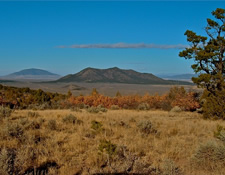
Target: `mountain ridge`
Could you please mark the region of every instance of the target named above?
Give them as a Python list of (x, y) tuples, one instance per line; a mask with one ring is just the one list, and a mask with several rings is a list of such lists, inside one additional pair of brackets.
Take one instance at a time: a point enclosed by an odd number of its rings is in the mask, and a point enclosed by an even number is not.
[(150, 73), (141, 73), (131, 69), (125, 70), (127, 69), (121, 69), (117, 67), (114, 67), (106, 69), (100, 69), (88, 67), (75, 74), (70, 74), (63, 77), (55, 81), (58, 82), (77, 82), (98, 83), (115, 83), (136, 84), (158, 84), (173, 85), (177, 84), (190, 85), (191, 83), (181, 81), (177, 81), (165, 80), (154, 75)]

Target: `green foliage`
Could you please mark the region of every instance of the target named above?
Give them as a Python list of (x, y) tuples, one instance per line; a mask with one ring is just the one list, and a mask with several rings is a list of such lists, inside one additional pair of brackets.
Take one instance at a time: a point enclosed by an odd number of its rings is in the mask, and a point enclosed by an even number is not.
[(63, 118), (63, 122), (66, 123), (70, 123), (74, 124), (78, 121), (77, 117), (73, 116), (75, 115), (70, 114), (68, 115)]
[[(199, 86), (205, 88), (210, 94), (208, 98), (206, 98), (206, 103), (203, 108), (204, 116), (207, 118), (211, 117), (214, 118), (221, 118), (225, 119), (225, 114), (222, 110), (225, 106), (224, 91), (225, 93), (225, 58), (224, 54), (225, 50), (224, 48), (225, 42), (224, 33), (225, 35), (225, 9), (217, 8), (212, 14), (216, 20), (207, 19), (207, 25), (205, 29), (209, 39), (206, 37), (198, 35), (195, 32), (188, 30), (184, 33), (187, 37), (187, 41), (191, 43), (191, 47), (187, 48), (179, 53), (179, 57), (183, 57), (186, 59), (194, 59), (195, 63), (191, 66), (196, 73), (199, 73), (199, 76), (195, 78), (192, 78), (193, 82)], [(218, 106), (222, 103), (221, 107)]]
[(29, 107), (31, 105), (39, 106), (43, 104), (45, 104), (45, 107), (49, 108), (54, 107), (58, 107), (58, 102), (61, 101), (65, 100), (67, 96), (62, 94), (46, 92), (40, 89), (38, 90), (32, 90), (28, 88), (19, 88), (15, 87), (5, 86), (0, 85), (0, 105), (2, 104), (8, 106), (10, 106), (10, 108), (16, 108), (25, 109)]
[(104, 152), (110, 156), (108, 157), (110, 157), (116, 154), (116, 150), (117, 146), (116, 144), (112, 144), (111, 141), (103, 140), (101, 140), (99, 145), (98, 149), (101, 153), (105, 153)]
[(100, 122), (93, 120), (91, 123), (91, 128), (96, 131), (98, 131), (102, 129), (103, 124)]
[(151, 122), (152, 121), (146, 120), (142, 120), (144, 121), (140, 121), (137, 125), (137, 126), (142, 133), (147, 134), (153, 133), (157, 133), (157, 131), (153, 126)]
[(11, 115), (12, 111), (10, 108), (6, 107), (0, 106), (0, 119), (8, 117)]
[(221, 125), (217, 125), (217, 129), (214, 133), (214, 137), (215, 137), (224, 142), (225, 144), (225, 127), (224, 129)]
[(221, 119), (225, 119), (225, 94), (225, 89), (220, 91), (218, 90), (215, 91), (214, 94), (206, 91), (201, 98), (206, 100), (205, 101), (203, 104), (203, 114), (204, 118)]
[(186, 95), (186, 91), (183, 86), (179, 87), (176, 86), (171, 88), (170, 89), (167, 99), (168, 98), (169, 101), (174, 100), (179, 96), (181, 96), (181, 97)]

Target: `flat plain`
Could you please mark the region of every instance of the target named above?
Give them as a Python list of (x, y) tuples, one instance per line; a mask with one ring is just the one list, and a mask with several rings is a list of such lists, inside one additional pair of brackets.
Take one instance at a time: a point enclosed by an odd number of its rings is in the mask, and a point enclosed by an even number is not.
[[(81, 95), (79, 94), (87, 95), (91, 94), (93, 88), (96, 88), (99, 93), (103, 95), (110, 96), (115, 96), (118, 90), (122, 95), (136, 95), (134, 94), (144, 95), (148, 93), (152, 95), (157, 93), (157, 94), (161, 95), (166, 93), (169, 92), (170, 88), (174, 86), (180, 86), (178, 85), (156, 85), (134, 84), (112, 83), (64, 83), (46, 82), (42, 82), (20, 81), (13, 81), (15, 82), (8, 81), (10, 82), (5, 82), (1, 83), (2, 85), (20, 87), (29, 87), (29, 88), (37, 90), (37, 89), (41, 89), (47, 92), (56, 92), (65, 94), (70, 90), (73, 94), (74, 95)], [(202, 90), (193, 85), (181, 85), (188, 91), (195, 91), (199, 92)]]

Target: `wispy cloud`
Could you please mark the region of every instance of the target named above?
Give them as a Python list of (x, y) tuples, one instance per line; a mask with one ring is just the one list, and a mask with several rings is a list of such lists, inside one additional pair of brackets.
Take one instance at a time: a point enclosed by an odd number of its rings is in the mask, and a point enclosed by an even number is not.
[(132, 44), (124, 43), (117, 43), (113, 44), (77, 44), (68, 46), (64, 45), (60, 46), (57, 46), (57, 48), (104, 48), (121, 49), (139, 49), (143, 48), (150, 49), (183, 49), (188, 47), (189, 46), (180, 44), (174, 45), (162, 45), (154, 44), (136, 43)]

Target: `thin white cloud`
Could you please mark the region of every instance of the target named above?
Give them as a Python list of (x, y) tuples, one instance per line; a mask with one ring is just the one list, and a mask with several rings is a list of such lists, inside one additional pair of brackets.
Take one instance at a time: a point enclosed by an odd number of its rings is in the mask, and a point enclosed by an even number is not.
[(63, 45), (61, 46), (57, 46), (57, 48), (104, 48), (121, 49), (137, 49), (141, 48), (152, 49), (183, 49), (188, 47), (189, 46), (180, 44), (174, 45), (162, 45), (152, 44), (138, 43), (134, 44), (122, 43), (117, 43), (113, 44), (78, 44), (67, 46)]

